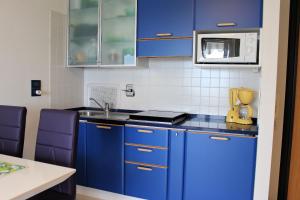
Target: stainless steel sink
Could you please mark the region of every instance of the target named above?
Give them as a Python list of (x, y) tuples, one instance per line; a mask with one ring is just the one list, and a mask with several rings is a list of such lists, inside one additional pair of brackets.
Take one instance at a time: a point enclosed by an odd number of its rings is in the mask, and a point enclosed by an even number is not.
[(130, 113), (118, 112), (112, 112), (114, 111), (108, 112), (101, 111), (87, 110), (80, 110), (78, 111), (81, 117), (90, 118), (102, 119), (113, 120), (125, 120), (129, 119), (129, 117)]
[(100, 111), (86, 110), (80, 110), (78, 111), (80, 115), (80, 116), (89, 117), (91, 117), (104, 114), (104, 111)]

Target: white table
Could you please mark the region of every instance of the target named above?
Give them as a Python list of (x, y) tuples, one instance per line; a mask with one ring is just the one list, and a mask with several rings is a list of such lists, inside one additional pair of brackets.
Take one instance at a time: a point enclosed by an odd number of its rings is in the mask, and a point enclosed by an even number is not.
[(48, 164), (43, 163), (30, 160), (7, 156), (0, 154), (0, 161), (25, 166), (25, 168), (15, 172), (6, 175), (0, 176), (0, 200), (23, 200), (33, 196), (54, 186), (64, 181), (77, 171), (74, 169)]

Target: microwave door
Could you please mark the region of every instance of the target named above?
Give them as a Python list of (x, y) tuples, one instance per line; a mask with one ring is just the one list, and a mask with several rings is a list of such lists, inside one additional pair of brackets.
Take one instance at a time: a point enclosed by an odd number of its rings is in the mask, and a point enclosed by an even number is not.
[(197, 57), (197, 62), (200, 63), (235, 63), (244, 62), (244, 51), (243, 53), (244, 45), (244, 34), (212, 34), (207, 36), (199, 34), (198, 36)]

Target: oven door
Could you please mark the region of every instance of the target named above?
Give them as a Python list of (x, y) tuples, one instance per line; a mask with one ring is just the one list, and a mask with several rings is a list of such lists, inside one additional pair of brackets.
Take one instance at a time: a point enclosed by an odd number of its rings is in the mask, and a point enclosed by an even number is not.
[(197, 63), (202, 64), (202, 63), (215, 64), (223, 64), (232, 63), (239, 64), (245, 62), (245, 52), (246, 46), (245, 42), (246, 38), (246, 33), (237, 33), (233, 34), (227, 33), (225, 34), (197, 34)]

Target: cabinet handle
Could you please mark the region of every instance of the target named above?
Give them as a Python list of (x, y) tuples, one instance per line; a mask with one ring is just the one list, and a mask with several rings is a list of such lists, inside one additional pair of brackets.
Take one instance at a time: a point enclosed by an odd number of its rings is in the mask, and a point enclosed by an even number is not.
[(218, 23), (217, 26), (220, 27), (228, 27), (237, 26), (237, 24), (233, 22), (227, 22), (223, 23)]
[(171, 33), (157, 33), (156, 36), (159, 37), (170, 37), (174, 35)]
[(227, 137), (211, 136), (210, 135), (210, 139), (215, 140), (225, 141), (229, 141), (231, 139)]
[(146, 167), (138, 166), (137, 168), (138, 170), (147, 171), (152, 171), (154, 169)]
[(150, 134), (154, 132), (150, 130), (141, 130), (141, 129), (137, 131), (140, 133), (149, 133)]
[(154, 151), (150, 149), (141, 148), (137, 148), (138, 151), (143, 152), (150, 153)]
[(101, 129), (111, 130), (111, 127), (107, 126), (103, 126), (100, 125), (96, 126), (96, 128)]

